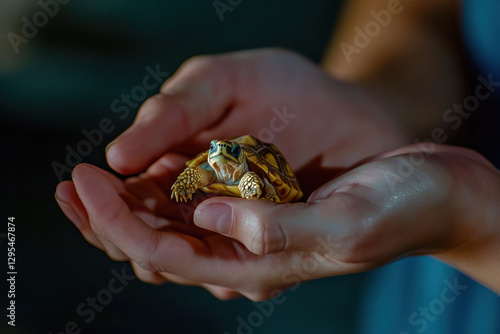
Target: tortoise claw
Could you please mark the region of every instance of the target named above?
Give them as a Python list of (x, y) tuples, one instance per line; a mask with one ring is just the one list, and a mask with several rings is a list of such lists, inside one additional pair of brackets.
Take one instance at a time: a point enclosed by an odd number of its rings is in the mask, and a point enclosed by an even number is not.
[(172, 185), (171, 189), (172, 191), (171, 195), (171, 199), (175, 198), (176, 202), (188, 202), (188, 200), (192, 200), (194, 192), (196, 191), (196, 187), (195, 185), (185, 181), (183, 178), (178, 178), (176, 182)]
[(171, 199), (174, 199), (175, 196), (175, 202), (188, 202), (188, 200), (192, 200), (193, 196), (193, 193), (190, 191), (188, 191), (179, 187), (176, 184), (173, 188), (171, 195)]

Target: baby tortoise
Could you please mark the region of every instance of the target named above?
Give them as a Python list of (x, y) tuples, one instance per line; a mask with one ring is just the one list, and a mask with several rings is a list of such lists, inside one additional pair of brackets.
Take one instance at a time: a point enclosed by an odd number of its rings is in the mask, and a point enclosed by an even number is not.
[(262, 142), (251, 136), (247, 135), (229, 140), (212, 140), (209, 149), (186, 163), (187, 168), (181, 173), (171, 188), (172, 192), (171, 198), (175, 197), (177, 202), (190, 200), (197, 189), (209, 193), (246, 198), (248, 199), (259, 198), (279, 203), (298, 201), (303, 195), (296, 178), (281, 152), (272, 144)]

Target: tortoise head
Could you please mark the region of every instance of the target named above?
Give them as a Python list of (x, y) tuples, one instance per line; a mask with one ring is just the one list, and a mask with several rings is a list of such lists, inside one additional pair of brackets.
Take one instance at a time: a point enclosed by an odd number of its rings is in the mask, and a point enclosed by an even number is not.
[(212, 140), (210, 144), (208, 159), (207, 160), (209, 164), (214, 170), (219, 181), (230, 184), (231, 183), (238, 183), (243, 174), (248, 171), (248, 167), (245, 154), (238, 143), (224, 140)]

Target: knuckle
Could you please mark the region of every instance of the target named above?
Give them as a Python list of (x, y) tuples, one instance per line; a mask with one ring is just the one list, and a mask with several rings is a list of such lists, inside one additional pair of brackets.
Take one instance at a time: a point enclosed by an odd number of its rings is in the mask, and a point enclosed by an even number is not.
[(268, 279), (264, 279), (259, 282), (256, 287), (246, 293), (240, 293), (249, 299), (255, 302), (260, 302), (272, 299), (280, 295), (284, 292), (289, 288), (286, 284), (282, 282), (276, 281), (276, 276), (270, 280), (268, 276)]
[(358, 192), (366, 192), (367, 190), (361, 185), (352, 184), (343, 187), (334, 194), (335, 200), (327, 209), (336, 211), (346, 227), (338, 232), (336, 239), (335, 256), (338, 260), (348, 263), (357, 263), (364, 262), (372, 258), (377, 247), (377, 242), (386, 238), (380, 238), (380, 225), (383, 224), (377, 211), (377, 206), (372, 203), (367, 201), (364, 196), (358, 196)]
[(284, 232), (279, 223), (273, 224), (268, 220), (264, 219), (260, 219), (254, 228), (254, 232), (250, 244), (250, 250), (256, 254), (261, 255), (278, 252), (284, 250), (286, 246), (287, 242), (286, 234)]
[(143, 282), (150, 284), (153, 284), (158, 285), (164, 282), (164, 280), (159, 278), (157, 274), (144, 269), (136, 263), (132, 261), (131, 260), (132, 266), (132, 267), (137, 278)]
[(197, 55), (190, 58), (183, 63), (180, 68), (181, 71), (189, 72), (194, 71), (211, 70), (218, 62), (216, 56), (201, 55)]
[(108, 248), (106, 248), (106, 252), (107, 254), (112, 260), (117, 261), (125, 261), (129, 260), (128, 256), (127, 256), (122, 252), (119, 250), (115, 249), (111, 250)]
[(211, 87), (221, 87), (221, 85), (227, 85), (233, 82), (231, 79), (233, 75), (231, 70), (229, 64), (233, 63), (231, 54), (226, 54), (224, 55), (199, 55), (191, 57), (183, 63), (175, 74), (162, 85), (160, 91), (165, 94), (174, 94), (177, 92), (185, 90), (189, 87), (196, 87), (203, 90)]
[(141, 281), (145, 283), (152, 284), (159, 284), (162, 282), (160, 282), (155, 278), (153, 273), (151, 273), (144, 271), (139, 272), (135, 271), (135, 274), (137, 278)]
[(253, 301), (254, 302), (261, 302), (269, 299), (272, 298), (272, 295), (270, 291), (269, 292), (269, 288), (266, 284), (266, 286), (260, 286), (258, 287), (253, 291), (242, 293), (245, 297)]
[(161, 94), (156, 94), (146, 99), (141, 106), (139, 110), (139, 114), (144, 114), (149, 112), (150, 111), (155, 110), (162, 109), (167, 101), (165, 95)]
[(144, 256), (140, 256), (135, 259), (135, 260), (140, 267), (147, 271), (154, 272), (156, 272), (156, 269), (154, 263), (150, 261), (149, 256), (145, 255)]
[(96, 235), (101, 236), (106, 240), (113, 240), (112, 233), (113, 229), (109, 227), (119, 226), (124, 216), (129, 211), (128, 206), (124, 202), (118, 201), (114, 205), (110, 205), (108, 210), (99, 217), (89, 217), (89, 222), (92, 228)]
[(163, 268), (160, 268), (158, 259), (159, 253), (158, 249), (159, 245), (159, 240), (160, 234), (153, 230), (151, 237), (151, 242), (148, 243), (149, 247), (144, 250), (139, 250), (140, 253), (137, 256), (136, 262), (145, 270), (154, 273), (161, 272)]
[(147, 122), (151, 122), (152, 120), (159, 119), (167, 114), (172, 123), (179, 124), (179, 126), (189, 127), (191, 123), (190, 120), (190, 116), (185, 107), (166, 93), (165, 93), (155, 95), (147, 99), (140, 108), (137, 116), (136, 121)]
[(264, 250), (265, 250), (264, 240), (265, 228), (262, 224), (257, 224), (257, 225), (254, 229), (251, 240), (249, 245), (252, 252), (256, 254), (261, 255), (265, 254)]

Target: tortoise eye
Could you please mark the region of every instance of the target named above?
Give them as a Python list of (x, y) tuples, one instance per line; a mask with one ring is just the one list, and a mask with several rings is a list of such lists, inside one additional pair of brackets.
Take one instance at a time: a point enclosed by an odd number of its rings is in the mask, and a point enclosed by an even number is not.
[(234, 145), (236, 146), (233, 146), (231, 150), (231, 154), (235, 157), (238, 157), (240, 155), (241, 151), (241, 147), (238, 145)]
[(212, 141), (210, 144), (210, 149), (208, 150), (213, 151), (215, 148), (214, 144)]

